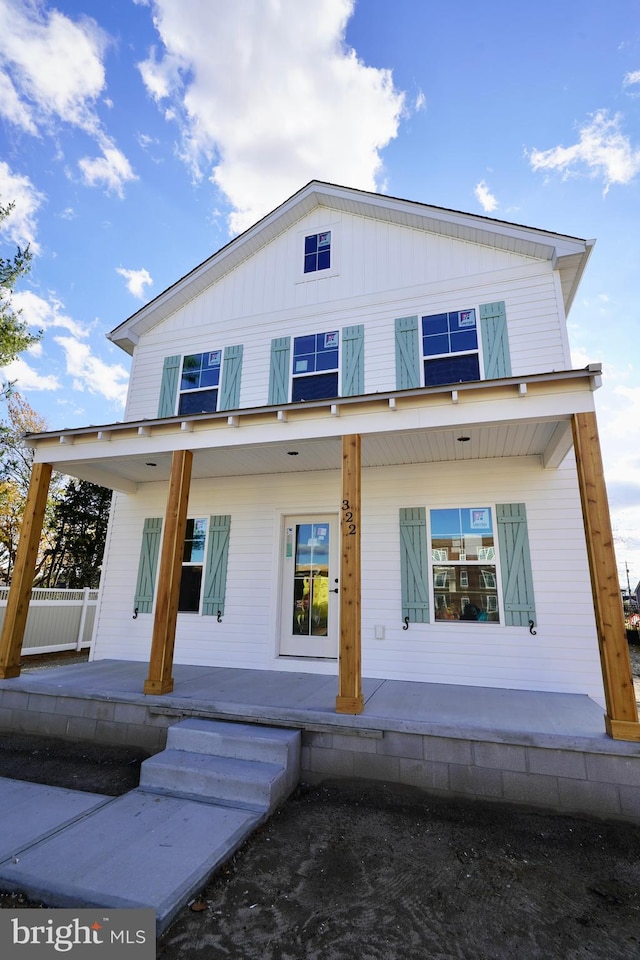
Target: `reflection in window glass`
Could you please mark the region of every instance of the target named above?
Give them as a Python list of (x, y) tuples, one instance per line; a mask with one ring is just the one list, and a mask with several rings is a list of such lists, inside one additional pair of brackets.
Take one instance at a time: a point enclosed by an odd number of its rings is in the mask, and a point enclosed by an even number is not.
[(183, 550), (181, 582), (180, 589), (178, 610), (182, 612), (198, 612), (200, 607), (200, 598), (202, 582), (202, 574), (205, 552), (207, 521), (202, 519), (188, 519)]
[(318, 636), (328, 636), (329, 550), (329, 526), (325, 523), (304, 523), (296, 525), (293, 618), (293, 633), (297, 635)]
[(498, 607), (496, 570), (494, 537), (491, 508), (487, 507), (475, 507), (434, 510), (430, 511), (431, 525), (431, 552), (436, 620), (499, 621)]

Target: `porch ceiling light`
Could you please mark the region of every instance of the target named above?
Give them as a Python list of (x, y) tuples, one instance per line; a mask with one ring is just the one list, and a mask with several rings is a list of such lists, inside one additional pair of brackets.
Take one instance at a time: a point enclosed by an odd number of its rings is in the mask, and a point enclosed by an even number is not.
[(464, 435), (457, 438), (457, 441), (462, 443), (470, 441), (471, 438), (468, 436), (464, 436)]
[(146, 462), (145, 465), (149, 467), (156, 467), (157, 465), (157, 463), (153, 462)]
[(297, 451), (287, 451), (287, 455), (292, 456), (298, 456), (299, 452)]

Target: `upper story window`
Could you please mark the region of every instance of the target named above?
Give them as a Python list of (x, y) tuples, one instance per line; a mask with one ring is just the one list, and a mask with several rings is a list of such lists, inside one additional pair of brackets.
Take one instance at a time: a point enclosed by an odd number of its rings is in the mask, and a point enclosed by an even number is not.
[(304, 251), (304, 274), (329, 269), (331, 265), (331, 231), (326, 231), (319, 233), (305, 236)]
[(475, 308), (422, 317), (422, 348), (425, 386), (434, 386), (480, 379), (480, 370), (478, 344), (478, 335)]
[(328, 399), (338, 396), (339, 331), (333, 331), (293, 338), (292, 401)]
[(222, 350), (217, 350), (185, 356), (183, 360), (180, 384), (178, 414), (190, 414), (216, 411), (218, 404), (218, 394), (222, 364)]
[(496, 567), (496, 552), (491, 508), (487, 507), (440, 509), (431, 510), (431, 551), (436, 620), (499, 621)]

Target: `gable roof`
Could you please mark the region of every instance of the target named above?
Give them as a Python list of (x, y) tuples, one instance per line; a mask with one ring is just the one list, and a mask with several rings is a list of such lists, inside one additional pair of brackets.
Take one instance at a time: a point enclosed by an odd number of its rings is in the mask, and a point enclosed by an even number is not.
[(377, 219), (447, 237), (480, 244), (533, 258), (552, 261), (560, 274), (565, 310), (569, 310), (591, 251), (595, 242), (486, 217), (313, 180), (271, 212), (153, 299), (108, 334), (110, 340), (131, 355), (140, 337), (208, 287), (319, 206), (360, 216)]

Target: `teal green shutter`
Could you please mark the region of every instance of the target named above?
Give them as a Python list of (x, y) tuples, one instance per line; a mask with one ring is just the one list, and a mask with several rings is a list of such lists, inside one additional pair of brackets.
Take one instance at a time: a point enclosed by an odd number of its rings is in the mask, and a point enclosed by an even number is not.
[(176, 399), (181, 361), (181, 356), (170, 356), (165, 358), (162, 377), (158, 413), (158, 417), (167, 417), (174, 416), (176, 411)]
[(272, 339), (271, 348), (271, 356), (268, 404), (288, 404), (289, 395), (290, 337)]
[(496, 504), (496, 513), (502, 575), (503, 605), (506, 625), (527, 626), (530, 620), (535, 621), (535, 610), (533, 584), (525, 504), (521, 503)]
[(343, 328), (342, 333), (342, 396), (361, 396), (364, 392), (364, 325), (356, 325)]
[(209, 535), (205, 571), (202, 611), (203, 615), (216, 615), (224, 613), (228, 558), (229, 540), (231, 516), (227, 515), (211, 516), (209, 522)]
[(424, 507), (400, 509), (400, 545), (402, 604), (402, 619), (408, 617), (410, 622), (429, 623), (429, 596), (426, 529), (426, 512)]
[(396, 363), (396, 389), (405, 389), (419, 387), (421, 383), (420, 368), (420, 348), (418, 332), (418, 316), (398, 318), (395, 322)]
[(153, 604), (155, 581), (162, 528), (162, 518), (147, 518), (144, 522), (140, 556), (134, 603), (135, 610), (139, 613), (151, 613)]
[(219, 404), (219, 410), (237, 409), (239, 407), (243, 349), (242, 345), (225, 347), (224, 354), (222, 376)]
[(501, 301), (487, 304), (481, 304), (479, 310), (484, 362), (484, 375), (486, 379), (494, 379), (511, 376), (511, 367), (505, 303)]

